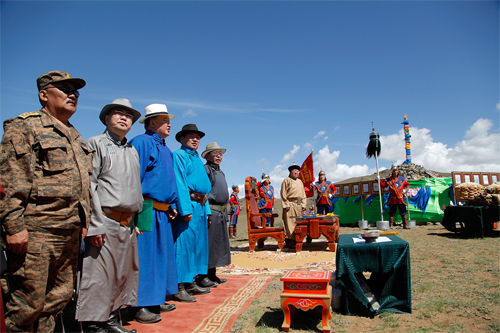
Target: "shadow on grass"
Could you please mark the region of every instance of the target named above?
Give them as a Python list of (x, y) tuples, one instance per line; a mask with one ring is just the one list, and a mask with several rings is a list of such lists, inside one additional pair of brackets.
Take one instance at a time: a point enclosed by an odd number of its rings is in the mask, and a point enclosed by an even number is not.
[[(466, 233), (466, 230), (462, 231), (458, 228), (457, 232), (441, 233), (430, 233), (427, 235), (434, 236), (439, 236), (444, 238), (453, 239), (462, 239), (477, 238), (481, 238), (481, 236), (480, 231), (473, 231), (470, 233)], [(499, 238), (500, 236), (500, 231), (496, 230), (484, 230), (484, 237), (487, 238)]]
[[(307, 332), (322, 332), (324, 331), (317, 326), (321, 324), (321, 308), (317, 308), (307, 311), (303, 311), (298, 308), (295, 312), (295, 316), (291, 319), (290, 330), (295, 330)], [(257, 323), (255, 327), (266, 327), (275, 328), (281, 330), (284, 318), (283, 312), (281, 308), (267, 308), (266, 312), (262, 316)]]

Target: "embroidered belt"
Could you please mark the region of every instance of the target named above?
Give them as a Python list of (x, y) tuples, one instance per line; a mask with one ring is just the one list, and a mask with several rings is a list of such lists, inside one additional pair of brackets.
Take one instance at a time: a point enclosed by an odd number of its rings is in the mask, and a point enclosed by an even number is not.
[(202, 194), (194, 192), (190, 192), (190, 197), (192, 201), (198, 202), (203, 205), (207, 202), (208, 198), (208, 194)]
[(118, 222), (122, 225), (126, 227), (128, 227), (133, 220), (135, 216), (135, 213), (131, 212), (124, 212), (111, 208), (103, 208), (102, 213), (109, 218)]
[(219, 212), (223, 214), (226, 213), (227, 209), (227, 206), (225, 205), (221, 205), (211, 204), (209, 205), (212, 211), (213, 210), (214, 210)]
[(166, 203), (159, 202), (153, 199), (148, 198), (144, 198), (144, 200), (151, 201), (153, 202), (153, 208), (160, 211), (167, 211), (170, 209), (171, 205)]

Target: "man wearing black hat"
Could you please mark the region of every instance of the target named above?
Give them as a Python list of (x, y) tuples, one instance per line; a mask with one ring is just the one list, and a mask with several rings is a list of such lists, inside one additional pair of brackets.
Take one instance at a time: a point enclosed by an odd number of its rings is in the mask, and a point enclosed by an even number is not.
[(78, 299), (75, 318), (83, 324), (85, 332), (137, 332), (122, 327), (118, 321), (118, 309), (137, 304), (137, 296), (139, 273), (139, 263), (136, 232), (133, 221), (134, 215), (142, 210), (142, 198), (139, 157), (137, 151), (127, 140), (125, 136), (141, 115), (139, 111), (133, 109), (128, 99), (119, 98), (104, 107), (100, 114), (100, 120), (106, 127), (105, 133), (87, 139), (88, 146), (94, 150), (92, 181), (92, 201), (93, 205), (92, 216), (85, 244), (85, 251), (83, 255), (81, 275), (78, 287)]
[(208, 223), (207, 216), (211, 214), (208, 197), (212, 187), (203, 163), (197, 152), (201, 138), (206, 134), (198, 130), (196, 124), (187, 124), (176, 135), (176, 140), (181, 143), (182, 147), (174, 152), (174, 167), (179, 196), (177, 207), (179, 215), (172, 224), (175, 242), (177, 266), (178, 270), (179, 294), (174, 296), (174, 300), (184, 301), (181, 294), (184, 290), (191, 294), (204, 294), (210, 292), (210, 288), (202, 288), (196, 284), (196, 275), (201, 274), (207, 274), (209, 249), (208, 244)]
[(289, 248), (295, 248), (295, 240), (293, 235), (295, 227), (295, 217), (302, 216), (302, 214), (306, 209), (306, 195), (304, 190), (304, 186), (301, 180), (298, 178), (300, 173), (300, 166), (293, 164), (288, 168), (289, 172), (289, 176), (283, 182), (281, 188), (281, 195), (283, 211), (283, 219), (285, 228), (286, 236), (285, 240)]
[(52, 71), (42, 75), (37, 79), (38, 97), (42, 107), (39, 111), (29, 112), (4, 122), (4, 133), (0, 150), (0, 181), (7, 195), (1, 206), (0, 217), (3, 235), (8, 254), (8, 266), (10, 294), (7, 300), (5, 318), (8, 332), (53, 332), (55, 324), (55, 316), (62, 311), (72, 297), (79, 245), (80, 234), (85, 239), (91, 212), (90, 175), (92, 171), (92, 152), (69, 121), (77, 109), (79, 89), (85, 86), (85, 80), (72, 77), (65, 71)]

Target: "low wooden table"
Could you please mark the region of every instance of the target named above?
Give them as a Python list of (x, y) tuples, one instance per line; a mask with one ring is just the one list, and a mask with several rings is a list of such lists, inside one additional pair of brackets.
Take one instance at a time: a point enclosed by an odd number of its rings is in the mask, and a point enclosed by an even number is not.
[(291, 320), (294, 316), (296, 308), (305, 311), (321, 306), (322, 308), (322, 329), (324, 333), (330, 332), (329, 318), (332, 319), (331, 307), (332, 288), (329, 283), (331, 278), (331, 272), (327, 271), (297, 271), (289, 270), (279, 279), (284, 282), (284, 290), (281, 295), (281, 304), (284, 315), (284, 320), (281, 328), (287, 333), (290, 328)]
[(314, 217), (304, 217), (296, 219), (296, 225), (294, 230), (296, 245), (296, 252), (301, 252), (303, 247), (303, 241), (307, 235), (308, 240), (316, 239), (323, 235), (328, 239), (329, 250), (334, 252), (336, 249), (336, 243), (338, 243), (339, 231), (339, 224), (337, 216), (316, 216)]

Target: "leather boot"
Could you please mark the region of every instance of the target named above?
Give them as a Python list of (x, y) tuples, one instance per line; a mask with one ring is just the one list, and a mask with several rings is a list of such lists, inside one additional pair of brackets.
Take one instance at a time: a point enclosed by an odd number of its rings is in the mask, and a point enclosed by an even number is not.
[(196, 298), (191, 296), (186, 292), (185, 288), (184, 283), (179, 283), (178, 286), (178, 290), (179, 290), (177, 294), (173, 295), (173, 299), (174, 301), (183, 302), (196, 302)]
[(389, 216), (389, 227), (392, 228), (393, 226), (394, 216)]
[(402, 219), (403, 229), (410, 229), (407, 224), (407, 222), (406, 215), (401, 216)]
[(216, 268), (209, 268), (208, 271), (208, 279), (219, 284), (226, 283), (227, 281), (227, 279), (222, 279), (216, 276)]
[(110, 313), (109, 319), (104, 325), (105, 330), (109, 333), (137, 333), (137, 330), (133, 329), (127, 329), (121, 326), (118, 320), (118, 310), (116, 310)]
[(141, 307), (143, 308), (129, 308), (129, 314), (138, 322), (144, 324), (152, 324), (161, 321), (162, 317), (161, 315), (153, 313), (147, 308), (145, 307)]
[(237, 225), (233, 226), (233, 238), (237, 238), (237, 226), (235, 226)]
[(210, 288), (204, 288), (197, 285), (196, 280), (196, 276), (191, 283), (186, 283), (185, 287), (186, 291), (189, 295), (201, 295), (205, 294), (210, 293)]
[(104, 329), (104, 323), (102, 322), (82, 322), (82, 326), (83, 330), (84, 333), (104, 333), (108, 332)]
[(218, 283), (212, 280), (206, 275), (198, 275), (196, 281), (198, 282), (196, 282), (199, 287), (206, 288), (216, 288), (218, 284)]
[(230, 239), (231, 238), (235, 238), (234, 235), (234, 227), (230, 226), (229, 227), (229, 232), (228, 230), (229, 234)]

